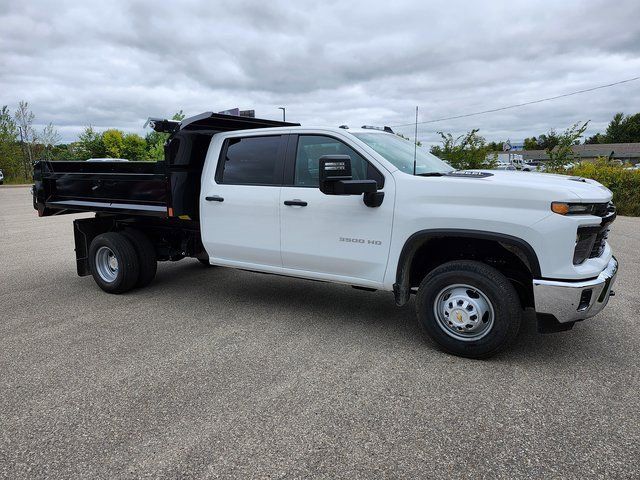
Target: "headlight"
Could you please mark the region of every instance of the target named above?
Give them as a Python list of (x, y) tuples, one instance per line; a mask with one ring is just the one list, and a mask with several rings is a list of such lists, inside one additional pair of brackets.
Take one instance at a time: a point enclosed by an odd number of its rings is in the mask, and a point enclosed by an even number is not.
[(575, 203), (555, 202), (551, 202), (551, 210), (555, 213), (562, 215), (586, 215), (593, 214), (595, 205), (590, 203)]

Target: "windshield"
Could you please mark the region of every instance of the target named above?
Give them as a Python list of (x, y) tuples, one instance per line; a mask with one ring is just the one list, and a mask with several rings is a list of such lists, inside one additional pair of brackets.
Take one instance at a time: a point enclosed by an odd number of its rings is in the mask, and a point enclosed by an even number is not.
[[(400, 170), (409, 174), (413, 174), (414, 170), (414, 143), (394, 134), (384, 133), (368, 133), (353, 133), (353, 135), (362, 141), (390, 162)], [(418, 175), (432, 173), (447, 173), (454, 170), (451, 166), (429, 152), (423, 147), (416, 147), (415, 152), (416, 166), (415, 173)]]

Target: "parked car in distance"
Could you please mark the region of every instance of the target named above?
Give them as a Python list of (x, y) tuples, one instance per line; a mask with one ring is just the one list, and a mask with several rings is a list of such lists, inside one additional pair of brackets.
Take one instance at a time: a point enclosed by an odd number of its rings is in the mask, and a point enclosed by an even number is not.
[(543, 161), (539, 160), (533, 160), (528, 162), (528, 165), (531, 169), (531, 171), (540, 172), (544, 172), (546, 171), (546, 167)]
[(1, 169), (0, 172), (0, 184), (1, 186), (4, 182), (4, 175)]
[(500, 153), (494, 154), (493, 158), (489, 157), (487, 159), (493, 159), (497, 162), (493, 170), (510, 170), (531, 171), (535, 171), (535, 167), (528, 163), (524, 161), (522, 155), (517, 154)]
[(516, 168), (518, 170), (528, 172), (532, 171), (536, 171), (536, 167), (533, 165), (524, 161), (522, 158), (518, 158), (513, 160), (513, 164)]
[(493, 168), (495, 170), (510, 170), (514, 171), (518, 169), (512, 164), (506, 161), (500, 160), (498, 160)]

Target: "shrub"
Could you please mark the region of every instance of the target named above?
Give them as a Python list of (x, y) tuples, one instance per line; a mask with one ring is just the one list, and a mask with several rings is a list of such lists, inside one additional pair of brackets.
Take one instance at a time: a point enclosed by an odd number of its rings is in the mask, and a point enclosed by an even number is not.
[(605, 158), (600, 158), (595, 163), (585, 162), (578, 165), (572, 169), (570, 173), (577, 176), (593, 179), (610, 189), (613, 193), (613, 200), (617, 208), (618, 215), (640, 216), (640, 170), (629, 170), (622, 166), (617, 165), (613, 165)]
[(485, 138), (477, 134), (478, 129), (474, 129), (469, 132), (454, 138), (451, 133), (438, 132), (442, 139), (442, 146), (435, 146), (431, 147), (431, 153), (446, 161), (453, 167), (457, 169), (469, 169), (492, 168), (496, 165), (496, 157), (491, 158), (487, 158), (490, 148), (487, 146)]

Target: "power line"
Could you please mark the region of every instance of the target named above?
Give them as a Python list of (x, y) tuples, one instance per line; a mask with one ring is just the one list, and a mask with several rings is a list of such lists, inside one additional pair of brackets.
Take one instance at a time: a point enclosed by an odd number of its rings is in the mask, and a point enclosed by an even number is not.
[[(559, 95), (512, 105), (476, 112), (448, 117), (419, 122), (419, 124), (426, 124), (439, 122), (449, 120), (469, 117), (483, 114), (496, 112), (520, 107), (535, 104), (584, 93), (606, 88), (634, 81), (640, 79), (640, 75), (632, 78), (612, 83), (581, 90)], [(408, 124), (393, 125), (392, 128), (404, 127), (409, 126), (414, 126), (416, 122)]]

